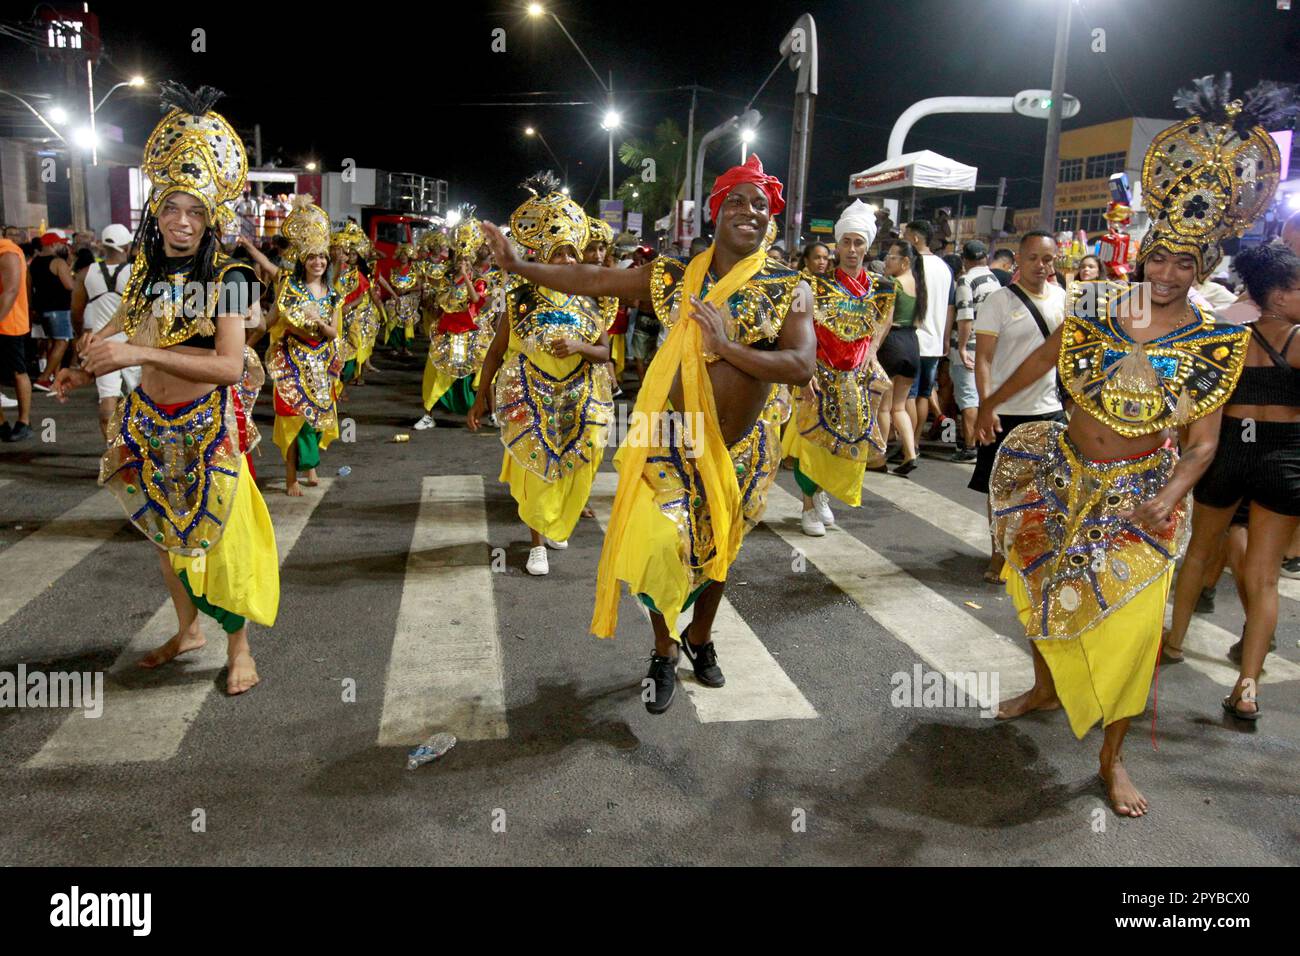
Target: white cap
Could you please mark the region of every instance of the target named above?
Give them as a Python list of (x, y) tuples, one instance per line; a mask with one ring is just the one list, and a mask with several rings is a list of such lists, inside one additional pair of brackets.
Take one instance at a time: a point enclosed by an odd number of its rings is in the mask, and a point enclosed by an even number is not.
[(101, 237), (102, 244), (111, 248), (122, 250), (128, 249), (132, 241), (132, 235), (125, 225), (114, 223), (104, 228)]
[(878, 227), (874, 207), (859, 200), (855, 201), (842, 212), (835, 226), (834, 234), (838, 242), (845, 234), (852, 233), (861, 235), (864, 239), (867, 246), (871, 245), (876, 235)]

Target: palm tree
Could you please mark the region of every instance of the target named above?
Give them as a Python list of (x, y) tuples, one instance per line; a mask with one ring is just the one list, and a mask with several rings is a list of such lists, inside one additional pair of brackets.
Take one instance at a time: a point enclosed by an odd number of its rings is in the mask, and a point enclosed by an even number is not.
[(623, 201), (625, 210), (643, 212), (647, 228), (652, 229), (655, 221), (668, 214), (674, 207), (686, 170), (686, 137), (674, 120), (666, 119), (657, 125), (652, 139), (635, 138), (620, 143), (618, 153), (621, 164), (636, 171), (617, 187), (616, 196)]

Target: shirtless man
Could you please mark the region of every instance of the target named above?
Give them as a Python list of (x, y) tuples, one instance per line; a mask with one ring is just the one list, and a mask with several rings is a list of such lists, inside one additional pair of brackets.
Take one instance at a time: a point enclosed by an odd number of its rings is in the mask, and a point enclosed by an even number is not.
[[(683, 646), (701, 683), (719, 688), (724, 683), (709, 633), (723, 593), (726, 568), (739, 544), (696, 555), (691, 531), (678, 528), (723, 520), (704, 495), (704, 467), (695, 463), (724, 442), (741, 488), (727, 515), (733, 526), (757, 520), (780, 461), (775, 425), (759, 418), (774, 396), (774, 384), (806, 385), (815, 370), (815, 345), (809, 289), (797, 273), (765, 263), (761, 247), (770, 219), (782, 207), (779, 182), (763, 174), (756, 157), (722, 175), (709, 199), (717, 226), (715, 243), (702, 255), (709, 272), (703, 286), (684, 290), (681, 263), (662, 257), (644, 266), (626, 270), (579, 264), (558, 266), (522, 261), (495, 226), (483, 224), (500, 267), (542, 285), (568, 293), (655, 301), (657, 313), (674, 328), (649, 370), (636, 411), (654, 415), (666, 409), (651, 406), (658, 382), (665, 382), (671, 409), (691, 415), (696, 395), (681, 360), (689, 348), (706, 358), (718, 432), (703, 438), (713, 449), (636, 449), (630, 438), (619, 453), (620, 488), (603, 554), (593, 630), (600, 636), (613, 636), (620, 578), (649, 609), (655, 640), (649, 678), (655, 684), (645, 703), (650, 713), (664, 713), (672, 701), (676, 680), (676, 618), (692, 602), (695, 611)], [(664, 502), (641, 511), (623, 543), (618, 524), (623, 496), (635, 494), (637, 483), (655, 485), (655, 474), (672, 487), (693, 488), (693, 502), (680, 495), (677, 508), (693, 507), (693, 520), (672, 521), (672, 503)], [(672, 566), (673, 584), (649, 580), (660, 565)], [(626, 569), (636, 564), (654, 567), (636, 580)], [(694, 327), (683, 325), (671, 313), (681, 306)], [(739, 284), (718, 303), (711, 290)], [(764, 444), (754, 440), (760, 428), (771, 428)], [(673, 336), (681, 336), (683, 346), (673, 349)]]

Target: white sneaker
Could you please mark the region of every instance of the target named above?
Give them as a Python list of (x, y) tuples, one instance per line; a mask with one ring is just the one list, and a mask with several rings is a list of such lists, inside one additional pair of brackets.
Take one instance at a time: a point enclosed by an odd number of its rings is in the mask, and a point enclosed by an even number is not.
[(490, 413), (487, 419), (488, 424), (493, 427), (500, 427), (500, 425), (494, 412)]
[(549, 566), (546, 547), (543, 544), (530, 549), (529, 556), (526, 565), (526, 569), (529, 574), (537, 576), (545, 575), (549, 573)]
[(436, 422), (430, 415), (426, 414), (418, 421), (413, 426), (415, 430), (428, 430), (436, 427)]
[(803, 511), (801, 515), (801, 527), (804, 534), (808, 536), (817, 537), (825, 536), (826, 530), (823, 522), (819, 516), (815, 508)]
[(823, 491), (819, 491), (813, 494), (813, 507), (824, 526), (829, 527), (834, 526), (835, 520), (832, 512), (829, 506), (829, 496), (827, 492)]
[(18, 402), (14, 399), (9, 398), (6, 394), (0, 393), (0, 408), (14, 408), (18, 406)]
[(567, 549), (569, 545), (567, 541), (556, 541), (547, 537), (543, 536), (543, 541), (545, 546), (556, 550), (562, 550)]

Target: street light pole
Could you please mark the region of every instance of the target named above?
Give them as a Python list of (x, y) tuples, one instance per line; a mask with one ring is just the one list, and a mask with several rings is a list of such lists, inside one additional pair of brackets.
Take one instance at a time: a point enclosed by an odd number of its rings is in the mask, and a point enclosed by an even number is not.
[(1059, 151), (1067, 54), (1072, 0), (1058, 0), (1059, 4), (1054, 52), (1050, 109), (1043, 166), (1040, 200), (1040, 228), (1052, 233), (1055, 222), (1055, 195), (1059, 161)]
[[(613, 144), (614, 128), (611, 124), (608, 133), (609, 177), (609, 200), (613, 202), (615, 189), (614, 176), (614, 148)], [(612, 69), (609, 74), (608, 99), (608, 111), (611, 115), (614, 110)]]

